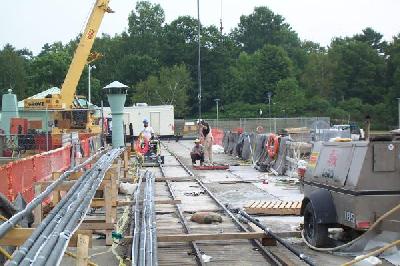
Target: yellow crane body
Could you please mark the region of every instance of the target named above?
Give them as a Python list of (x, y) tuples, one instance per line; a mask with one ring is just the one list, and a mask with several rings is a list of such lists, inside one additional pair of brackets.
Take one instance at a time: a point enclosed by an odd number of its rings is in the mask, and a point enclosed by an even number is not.
[(24, 109), (28, 109), (42, 110), (46, 109), (51, 110), (60, 110), (53, 113), (53, 117), (55, 126), (53, 133), (67, 132), (79, 130), (87, 131), (93, 133), (100, 133), (100, 126), (96, 123), (93, 110), (89, 110), (87, 107), (83, 108), (79, 105), (74, 104), (77, 98), (75, 94), (79, 80), (90, 55), (91, 50), (99, 28), (105, 13), (112, 13), (113, 12), (109, 7), (109, 0), (96, 0), (79, 43), (76, 49), (64, 81), (62, 85), (60, 94), (49, 95), (41, 99), (24, 99)]

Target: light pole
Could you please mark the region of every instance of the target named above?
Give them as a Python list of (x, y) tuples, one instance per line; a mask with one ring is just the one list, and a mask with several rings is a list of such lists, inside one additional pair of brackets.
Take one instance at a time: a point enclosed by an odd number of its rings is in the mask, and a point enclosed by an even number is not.
[(269, 122), (270, 132), (272, 132), (271, 117), (271, 100), (272, 92), (268, 91), (270, 92), (267, 92), (268, 101), (269, 115)]
[(217, 116), (216, 125), (217, 129), (218, 127), (219, 113), (219, 103), (220, 99), (218, 98), (213, 100), (216, 102), (216, 109), (217, 107), (216, 112), (216, 118)]
[(201, 68), (201, 61), (200, 63), (201, 57), (201, 32), (200, 13), (200, 9), (199, 0), (197, 0), (198, 21), (198, 91), (199, 89), (198, 94), (199, 114), (199, 119), (201, 119), (202, 115), (201, 100), (202, 102), (202, 91)]
[(400, 129), (400, 98), (397, 98), (398, 105), (399, 117), (399, 125), (398, 125)]
[(88, 102), (91, 103), (91, 71), (92, 69), (96, 69), (96, 66), (95, 65), (91, 66), (92, 65), (88, 64)]

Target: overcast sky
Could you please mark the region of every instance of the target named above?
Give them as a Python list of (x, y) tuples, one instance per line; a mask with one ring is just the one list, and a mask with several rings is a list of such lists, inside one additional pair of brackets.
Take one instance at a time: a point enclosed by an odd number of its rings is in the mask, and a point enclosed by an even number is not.
[[(263, 5), (267, 6), (275, 12), (284, 16), (286, 20), (299, 35), (302, 40), (307, 39), (327, 46), (333, 37), (340, 36), (350, 36), (367, 27), (371, 27), (383, 34), (385, 39), (389, 40), (400, 32), (400, 21), (399, 17), (400, 5), (400, 0), (245, 0), (223, 0), (222, 16), (225, 32), (228, 32), (238, 24), (241, 15), (247, 15), (253, 12), (254, 7)], [(93, 0), (2, 0), (2, 11), (0, 17), (0, 47), (9, 42), (18, 49), (27, 48), (37, 54), (45, 43), (51, 43), (57, 41), (67, 42), (78, 35), (83, 29), (91, 8)], [(113, 35), (127, 29), (127, 19), (130, 12), (134, 8), (137, 1), (131, 0), (111, 0), (110, 5), (116, 13), (112, 14), (107, 14), (99, 31)], [(167, 23), (182, 15), (190, 15), (197, 18), (197, 0), (150, 0), (161, 5), (165, 11)], [(221, 14), (221, 0), (200, 0), (201, 22), (207, 25), (213, 24), (218, 26)]]

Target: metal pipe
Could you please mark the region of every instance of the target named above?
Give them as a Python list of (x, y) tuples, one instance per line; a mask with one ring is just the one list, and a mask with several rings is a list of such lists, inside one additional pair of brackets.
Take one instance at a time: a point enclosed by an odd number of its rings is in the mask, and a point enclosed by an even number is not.
[[(79, 225), (79, 221), (86, 215), (93, 197), (104, 178), (106, 172), (109, 168), (114, 160), (120, 153), (121, 149), (115, 149), (114, 153), (110, 152), (110, 156), (106, 156), (106, 161), (92, 170), (94, 173), (92, 182), (86, 184), (87, 188), (78, 192), (78, 198), (83, 194), (83, 199), (79, 205), (75, 200), (75, 206), (69, 210), (70, 215), (65, 215), (64, 221), (65, 227), (59, 231), (55, 231), (53, 241), (48, 243), (42, 248), (41, 257), (45, 258), (46, 265), (58, 265), (61, 261), (62, 256), (68, 244), (69, 240)], [(38, 265), (44, 265), (39, 260), (38, 261)]]
[(34, 232), (30, 238), (24, 243), (22, 251), (18, 250), (14, 259), (10, 263), (10, 265), (31, 265), (32, 262), (35, 265), (42, 265), (47, 262), (51, 253), (50, 265), (58, 265), (63, 253), (71, 236), (78, 226), (78, 222), (86, 213), (89, 207), (91, 201), (98, 187), (102, 181), (107, 170), (115, 158), (120, 155), (123, 149), (115, 149), (104, 155), (97, 161), (93, 168), (87, 171), (82, 176), (69, 191), (59, 204), (55, 207), (40, 225)]
[(151, 227), (152, 233), (152, 249), (153, 251), (152, 256), (152, 261), (154, 266), (158, 266), (158, 251), (157, 232), (156, 214), (155, 209), (155, 176), (153, 172), (152, 174), (152, 179), (151, 177), (152, 187), (152, 207), (151, 211), (152, 219), (152, 223)]
[[(80, 186), (89, 182), (92, 171), (90, 170), (83, 174), (68, 192), (66, 196), (61, 200), (36, 229), (33, 233), (18, 251), (10, 265), (19, 265), (20, 261), (25, 257), (30, 257), (35, 255), (45, 241), (47, 241), (48, 237), (54, 229), (54, 228), (60, 221), (75, 200), (74, 194), (78, 191)], [(102, 156), (95, 165), (99, 164), (103, 160)]]
[(132, 248), (131, 247), (132, 266), (134, 266), (138, 265), (138, 255), (139, 237), (140, 209), (140, 205), (139, 207), (140, 202), (139, 195), (140, 197), (141, 187), (143, 182), (142, 181), (144, 177), (144, 174), (143, 174), (139, 176), (139, 181), (134, 194), (135, 204), (136, 205), (132, 205), (132, 211), (134, 211), (134, 223), (131, 224), (131, 235), (133, 235)]
[[(141, 227), (140, 232), (140, 243), (139, 250), (138, 265), (145, 266), (146, 260), (145, 254), (146, 246), (146, 239), (147, 235), (146, 230), (146, 218), (147, 200), (146, 195), (143, 200), (142, 219)], [(148, 173), (147, 171), (145, 175), (146, 177), (146, 184), (145, 191), (147, 190), (148, 184), (147, 180), (148, 178)]]
[(271, 229), (266, 227), (262, 224), (259, 221), (259, 220), (252, 217), (243, 210), (238, 210), (238, 214), (239, 214), (256, 225), (263, 230), (268, 235), (275, 239), (282, 245), (285, 247), (295, 255), (309, 265), (314, 266), (316, 266), (315, 265), (308, 256), (303, 253), (300, 252), (294, 248), (289, 244), (281, 238), (274, 233), (273, 233)]
[(5, 234), (10, 230), (21, 220), (26, 216), (30, 214), (37, 206), (43, 202), (43, 200), (49, 196), (51, 192), (53, 192), (55, 188), (59, 185), (68, 177), (74, 172), (78, 171), (92, 161), (92, 160), (103, 152), (103, 148), (100, 151), (90, 157), (84, 162), (82, 164), (78, 165), (72, 169), (65, 172), (55, 181), (29, 203), (28, 203), (24, 209), (17, 213), (12, 216), (9, 220), (4, 223), (0, 225), (0, 238), (4, 237)]

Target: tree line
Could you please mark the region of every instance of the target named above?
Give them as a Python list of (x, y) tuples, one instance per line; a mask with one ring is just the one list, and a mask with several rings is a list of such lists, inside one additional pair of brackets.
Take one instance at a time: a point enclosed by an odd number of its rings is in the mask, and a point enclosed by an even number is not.
[[(220, 118), (269, 117), (269, 106), (273, 117), (314, 116), (328, 116), (341, 123), (348, 121), (362, 122), (369, 115), (372, 119), (372, 127), (378, 129), (389, 129), (397, 126), (397, 99), (400, 95), (400, 33), (387, 43), (380, 33), (371, 28), (367, 28), (351, 37), (334, 37), (327, 48), (317, 43), (301, 39), (281, 15), (275, 13), (266, 6), (255, 7), (252, 14), (241, 16), (239, 24), (231, 32), (224, 34), (214, 25), (201, 27), (202, 107), (205, 117), (214, 118), (216, 109), (214, 99), (220, 99)], [(175, 116), (179, 118), (197, 117), (198, 103), (197, 58), (197, 19), (189, 16), (181, 16), (169, 23), (165, 23), (165, 13), (160, 5), (141, 0), (129, 15), (127, 30), (113, 36), (103, 34), (97, 38), (92, 50), (100, 53), (104, 56), (95, 62), (96, 69), (92, 71), (92, 102), (100, 106), (101, 100), (107, 100), (101, 88), (116, 79), (130, 87), (127, 99), (128, 106), (140, 101), (150, 104), (175, 104)], [(10, 88), (22, 99), (54, 86), (61, 87), (79, 39), (78, 37), (65, 44), (58, 42), (44, 45), (37, 56), (27, 49), (18, 50), (8, 43), (0, 51), (0, 89), (3, 94)], [(78, 94), (87, 95), (87, 71), (86, 67), (77, 89)], [(269, 103), (268, 92), (272, 96)]]

